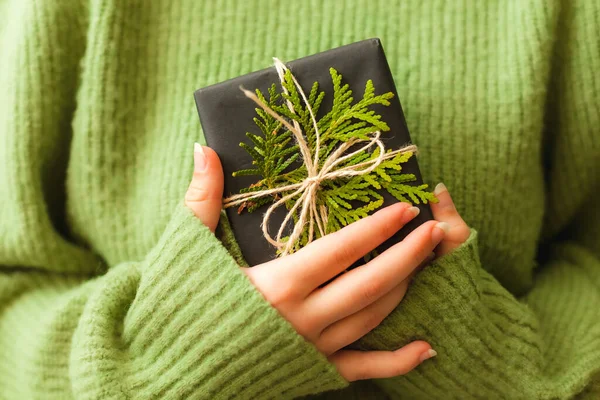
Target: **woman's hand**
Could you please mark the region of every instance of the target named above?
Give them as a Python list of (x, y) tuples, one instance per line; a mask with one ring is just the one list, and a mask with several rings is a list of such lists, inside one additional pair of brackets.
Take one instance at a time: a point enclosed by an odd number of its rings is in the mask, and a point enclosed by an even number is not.
[(467, 240), (470, 234), (470, 229), (459, 214), (447, 189), (443, 183), (439, 183), (434, 190), (434, 193), (439, 200), (439, 203), (431, 203), (430, 206), (435, 220), (449, 224), (449, 231), (434, 252), (438, 258), (449, 253)]
[[(315, 241), (294, 254), (253, 267), (242, 269), (265, 298), (304, 337), (313, 344), (335, 364), (340, 374), (350, 381), (361, 379), (390, 377), (407, 373), (428, 358), (437, 355), (425, 341), (415, 341), (395, 351), (375, 351), (363, 352), (343, 349), (376, 327), (398, 304), (404, 296), (411, 278), (433, 256), (432, 251), (439, 245), (439, 252), (450, 251), (458, 244), (468, 230), (456, 212), (447, 190), (440, 190), (440, 202), (432, 208), (443, 222), (430, 221), (418, 227), (405, 238), (366, 264), (342, 274), (349, 266), (389, 238), (419, 213), (418, 209), (406, 203), (398, 203), (383, 209), (370, 216)], [(195, 168), (194, 177), (185, 198), (187, 206), (213, 231), (217, 225), (221, 208), (223, 177), (218, 156), (211, 149), (197, 145), (195, 149)], [(461, 235), (452, 235), (455, 227)], [(320, 286), (333, 279), (328, 285)]]

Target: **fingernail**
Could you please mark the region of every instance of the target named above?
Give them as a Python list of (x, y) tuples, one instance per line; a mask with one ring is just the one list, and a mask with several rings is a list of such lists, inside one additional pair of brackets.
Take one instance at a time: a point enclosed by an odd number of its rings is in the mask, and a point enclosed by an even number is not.
[(437, 354), (436, 350), (430, 349), (421, 354), (420, 359), (421, 362), (436, 356)]
[(434, 227), (432, 233), (432, 240), (435, 242), (440, 242), (448, 231), (450, 230), (450, 226), (448, 223), (444, 222), (438, 222)]
[(447, 191), (447, 187), (442, 183), (441, 182), (437, 184), (434, 190), (434, 195), (436, 195), (436, 196), (440, 194), (444, 191)]
[(420, 213), (420, 209), (417, 207), (413, 206), (409, 208), (408, 207), (407, 211), (412, 218), (416, 217)]
[(432, 260), (436, 257), (436, 254), (433, 252), (432, 252), (427, 256), (427, 260), (428, 262)]
[(202, 146), (198, 143), (194, 143), (194, 170), (197, 172), (201, 172), (205, 170), (206, 168), (207, 162), (206, 155), (204, 151)]

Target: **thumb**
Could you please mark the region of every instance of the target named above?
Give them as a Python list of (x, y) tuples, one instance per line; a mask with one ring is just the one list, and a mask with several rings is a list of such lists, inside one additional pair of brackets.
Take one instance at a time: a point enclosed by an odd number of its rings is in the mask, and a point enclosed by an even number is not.
[(435, 220), (449, 224), (449, 232), (446, 233), (442, 241), (435, 250), (436, 255), (439, 257), (448, 253), (459, 247), (463, 243), (467, 240), (470, 234), (470, 228), (459, 214), (447, 188), (443, 183), (439, 183), (434, 190), (434, 194), (438, 198), (439, 202), (430, 204), (431, 209)]
[(185, 196), (185, 203), (193, 212), (210, 230), (214, 232), (218, 223), (222, 206), (223, 184), (224, 181), (222, 167), (218, 155), (211, 149), (195, 142), (194, 149), (194, 170), (193, 177)]

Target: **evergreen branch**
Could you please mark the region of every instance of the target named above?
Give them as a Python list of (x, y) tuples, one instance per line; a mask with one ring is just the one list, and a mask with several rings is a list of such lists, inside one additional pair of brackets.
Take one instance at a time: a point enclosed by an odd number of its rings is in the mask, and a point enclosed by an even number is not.
[(258, 169), (242, 169), (244, 170), (239, 170), (232, 173), (233, 177), (246, 176), (261, 175), (261, 171)]
[[(272, 110), (290, 122), (298, 123), (305, 137), (312, 157), (316, 151), (316, 131), (310, 110), (312, 110), (320, 137), (319, 158), (321, 165), (340, 144), (355, 139), (370, 140), (375, 131), (386, 132), (391, 129), (371, 107), (375, 105), (388, 106), (395, 95), (391, 92), (376, 94), (373, 81), (367, 80), (362, 98), (356, 101), (348, 84), (343, 83), (341, 74), (331, 67), (330, 71), (333, 87), (333, 103), (330, 111), (321, 116), (319, 112), (326, 94), (320, 90), (318, 82), (313, 83), (307, 97), (308, 107), (304, 102), (294, 82), (290, 71), (286, 69), (282, 82), (283, 92), (279, 93), (275, 84), (270, 86), (266, 97), (260, 90), (256, 90), (257, 97)], [(426, 190), (428, 185), (414, 185), (417, 176), (402, 172), (403, 165), (414, 155), (409, 151), (384, 160), (370, 173), (321, 182), (316, 199), (317, 205), (327, 207), (326, 233), (330, 233), (366, 216), (383, 206), (382, 190), (398, 200), (417, 204), (437, 201), (434, 195)], [(247, 132), (249, 143), (243, 142), (239, 144), (253, 159), (253, 168), (244, 169), (234, 172), (232, 176), (260, 176), (259, 180), (248, 188), (242, 189), (240, 193), (251, 193), (303, 182), (307, 177), (306, 165), (298, 162), (302, 157), (293, 135), (283, 124), (261, 108), (257, 108), (254, 122), (260, 133)], [(264, 197), (252, 197), (241, 205), (238, 210), (251, 212), (271, 204), (292, 191)], [(380, 148), (354, 155), (342, 163), (338, 168), (356, 165), (379, 157)], [(294, 248), (299, 248), (307, 243), (308, 235), (306, 227)], [(286, 201), (286, 206), (289, 211), (297, 198)], [(296, 211), (292, 217), (298, 223), (298, 215)]]

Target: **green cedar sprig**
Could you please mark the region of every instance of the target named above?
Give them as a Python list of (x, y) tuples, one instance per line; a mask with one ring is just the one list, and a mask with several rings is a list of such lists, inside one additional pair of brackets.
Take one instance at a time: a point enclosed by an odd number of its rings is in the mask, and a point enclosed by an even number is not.
[[(351, 223), (365, 217), (383, 205), (383, 197), (380, 192), (385, 191), (398, 200), (417, 204), (438, 201), (432, 192), (427, 191), (428, 184), (415, 186), (408, 183), (416, 181), (415, 174), (402, 173), (402, 165), (414, 155), (410, 151), (384, 161), (373, 171), (367, 174), (321, 182), (317, 195), (317, 206), (326, 205), (329, 216), (325, 233), (334, 232)], [(273, 117), (260, 108), (256, 108), (257, 116), (253, 119), (261, 134), (245, 133), (252, 143), (239, 143), (253, 158), (253, 168), (234, 172), (233, 176), (251, 175), (261, 177), (258, 181), (240, 192), (244, 193), (268, 189), (301, 182), (307, 177), (307, 170), (301, 162), (301, 155), (291, 132)], [(386, 132), (391, 129), (371, 107), (376, 104), (389, 107), (392, 92), (376, 95), (372, 80), (367, 80), (362, 98), (355, 102), (352, 91), (347, 84), (342, 84), (342, 76), (335, 69), (329, 68), (333, 86), (333, 105), (330, 111), (316, 121), (320, 134), (319, 159), (323, 162), (340, 144), (354, 138), (369, 139), (369, 135), (376, 131)], [(316, 148), (315, 129), (309, 111), (295, 85), (290, 71), (286, 70), (282, 84), (286, 91), (279, 93), (274, 83), (268, 90), (268, 99), (257, 88), (256, 93), (259, 99), (280, 115), (299, 124), (305, 136), (313, 158)], [(254, 198), (243, 203), (238, 210), (252, 212), (262, 206), (272, 203), (288, 192), (277, 195)], [(325, 95), (315, 81), (308, 95), (308, 102), (316, 118)], [(340, 164), (339, 168), (377, 158), (380, 152), (379, 147), (371, 152), (362, 152)], [(308, 236), (305, 232), (297, 247), (305, 246)], [(294, 203), (292, 198), (287, 204), (289, 210)], [(292, 103), (293, 111), (288, 108), (286, 101)]]

